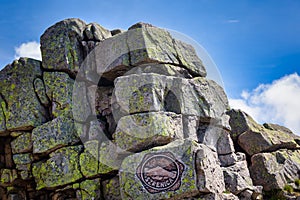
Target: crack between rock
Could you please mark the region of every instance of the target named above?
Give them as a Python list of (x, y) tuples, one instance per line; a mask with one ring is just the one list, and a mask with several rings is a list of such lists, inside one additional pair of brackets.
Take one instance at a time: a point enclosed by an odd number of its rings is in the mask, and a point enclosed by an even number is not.
[(44, 82), (42, 78), (43, 77), (38, 77), (34, 78), (34, 79), (32, 83), (35, 95), (37, 99), (40, 104), (45, 110), (45, 114), (42, 112), (40, 112), (42, 116), (44, 116), (46, 120), (46, 122), (45, 123), (51, 120), (51, 116), (49, 108), (51, 106), (43, 104), (41, 99), (40, 99), (39, 95), (36, 90), (37, 90), (37, 89), (34, 83), (36, 81), (34, 80), (40, 79), (42, 81), (44, 90), (45, 96), (47, 99), (50, 105), (51, 102), (49, 98), (46, 93), (46, 90)]
[(42, 68), (43, 72), (62, 72), (68, 74), (71, 79), (75, 80), (77, 75), (77, 73), (72, 71), (68, 69), (54, 69)]

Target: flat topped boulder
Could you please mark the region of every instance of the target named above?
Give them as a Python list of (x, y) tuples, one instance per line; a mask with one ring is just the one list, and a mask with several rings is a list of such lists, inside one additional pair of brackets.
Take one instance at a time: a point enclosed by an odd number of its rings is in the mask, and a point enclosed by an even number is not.
[[(118, 34), (99, 43), (93, 51), (91, 55), (96, 59), (92, 65), (95, 65), (97, 73), (108, 80), (112, 80), (128, 71), (135, 66), (136, 66), (146, 63), (160, 63), (171, 64), (182, 67), (194, 76), (206, 77), (206, 71), (201, 60), (197, 55), (195, 49), (190, 45), (182, 42), (173, 38), (169, 32), (163, 29), (147, 24), (138, 24), (137, 26), (133, 25), (128, 31)], [(92, 76), (90, 59), (84, 65), (85, 69), (84, 70), (88, 77)]]
[(46, 113), (44, 107), (40, 103), (38, 98), (35, 92), (34, 84), (34, 80), (42, 75), (41, 66), (41, 62), (33, 59), (25, 58), (20, 58), (19, 60), (15, 60), (12, 64), (7, 65), (5, 68), (0, 71), (0, 101), (2, 110), (0, 116), (0, 134), (6, 130), (30, 130), (35, 127), (40, 125), (46, 121)]

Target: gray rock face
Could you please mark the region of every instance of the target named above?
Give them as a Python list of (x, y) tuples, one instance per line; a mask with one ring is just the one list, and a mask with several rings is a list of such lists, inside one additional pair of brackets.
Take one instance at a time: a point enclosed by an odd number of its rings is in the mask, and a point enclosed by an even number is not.
[(247, 166), (247, 162), (244, 160), (245, 161), (240, 161), (235, 163), (234, 165), (224, 168), (224, 174), (226, 189), (236, 195), (241, 193), (242, 192), (247, 189), (251, 190), (253, 189), (253, 185), (252, 180), (250, 177), (249, 171)]
[(118, 125), (116, 131), (113, 135), (113, 138), (117, 146), (125, 151), (130, 151), (134, 152), (149, 148), (149, 147), (162, 145), (167, 144), (177, 139), (183, 139), (182, 124), (181, 115), (177, 115), (173, 113), (157, 113), (141, 113), (123, 117), (119, 120)]
[(299, 178), (300, 162), (300, 154), (299, 150), (280, 150), (275, 152), (269, 153), (261, 153), (254, 155), (251, 159), (252, 164), (250, 167), (251, 174), (255, 185), (262, 185), (267, 192), (273, 189), (279, 189), (284, 187), (285, 185), (293, 183)]
[(201, 60), (197, 56), (195, 51), (192, 46), (186, 44), (176, 40), (171, 37), (170, 33), (162, 29), (144, 24), (123, 33), (120, 33), (111, 38), (105, 40), (96, 48), (97, 62), (99, 64), (97, 68), (97, 73), (102, 75), (106, 79), (112, 80), (118, 76), (122, 75), (120, 72), (128, 71), (133, 66), (137, 66), (144, 63), (170, 63), (180, 65), (188, 70), (192, 74), (196, 76), (206, 76), (206, 72)]
[(80, 66), (83, 61), (85, 55), (89, 49), (89, 47), (85, 47), (88, 49), (84, 51), (84, 46), (90, 45), (92, 49), (95, 45), (95, 42), (98, 42), (111, 36), (110, 32), (99, 25), (93, 23), (93, 24), (86, 25), (82, 20), (78, 19), (67, 19), (57, 23), (46, 30), (44, 34), (41, 37), (41, 50), (42, 54), (43, 66), (46, 69), (69, 72), (68, 73), (74, 76), (76, 72), (78, 72)]
[(74, 126), (74, 122), (72, 118), (69, 117), (71, 116), (64, 115), (66, 116), (61, 116), (34, 129), (32, 133), (33, 147), (33, 152), (36, 153), (43, 153), (52, 151), (58, 148), (74, 144), (80, 141), (79, 137), (78, 137)]
[(277, 126), (277, 128), (267, 128), (257, 123), (249, 116), (245, 113), (241, 111), (232, 110), (227, 113), (231, 116), (232, 135), (238, 142), (239, 146), (244, 150), (251, 156), (260, 152), (273, 151), (284, 148), (287, 149), (294, 149), (299, 148), (297, 141), (299, 140), (298, 137), (290, 133), (284, 129)]
[(50, 158), (46, 162), (42, 162), (34, 163), (32, 171), (36, 181), (38, 190), (44, 188), (51, 188), (59, 186), (63, 186), (67, 184), (72, 183), (83, 177), (79, 170), (79, 153), (83, 146), (74, 146), (72, 147), (68, 147), (62, 148), (50, 154)]
[[(153, 74), (149, 74), (131, 75), (125, 76), (115, 79), (115, 89), (114, 94), (117, 107), (122, 111), (119, 115), (123, 116), (132, 113), (155, 111), (168, 111), (178, 113), (185, 115), (195, 115), (205, 119), (208, 121), (212, 118), (221, 119), (228, 105), (227, 98), (225, 94), (218, 95), (218, 91), (224, 91), (212, 81), (199, 78), (191, 80), (191, 83), (186, 79), (160, 75)], [(118, 119), (120, 116), (114, 116)]]
[(41, 66), (41, 62), (39, 61), (27, 58), (20, 58), (19, 60), (15, 60), (12, 64), (6, 66), (0, 73), (0, 86), (1, 90), (0, 95), (1, 106), (0, 123), (0, 134), (6, 130), (30, 130), (35, 127), (40, 125), (46, 121), (47, 117), (45, 108), (41, 105), (38, 99), (33, 86), (34, 80), (42, 75)]

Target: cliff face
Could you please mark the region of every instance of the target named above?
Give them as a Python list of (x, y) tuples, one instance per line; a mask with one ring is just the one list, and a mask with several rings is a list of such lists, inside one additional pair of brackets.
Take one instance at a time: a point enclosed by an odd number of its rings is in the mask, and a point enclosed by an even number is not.
[(280, 199), (295, 199), (300, 185), (300, 138), (284, 127), (273, 124), (258, 124), (249, 116), (241, 110), (230, 110), (226, 94), (218, 84), (206, 78), (206, 70), (192, 46), (175, 39), (166, 31), (148, 24), (140, 23), (134, 25), (126, 31), (117, 30), (109, 31), (95, 23), (88, 24), (78, 19), (68, 19), (58, 23), (47, 29), (41, 37), (42, 62), (27, 58), (21, 58), (6, 66), (0, 73), (0, 199), (138, 199), (263, 199), (273, 198)]

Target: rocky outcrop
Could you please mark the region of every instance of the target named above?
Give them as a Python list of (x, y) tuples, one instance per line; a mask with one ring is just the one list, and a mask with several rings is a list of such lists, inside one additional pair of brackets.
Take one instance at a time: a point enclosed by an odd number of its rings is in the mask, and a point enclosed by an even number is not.
[(0, 199), (54, 199), (212, 199), (239, 199), (243, 200), (262, 199), (263, 194), (269, 195), (276, 189), (276, 194), (284, 189), (291, 193), (299, 189), (299, 175), (300, 165), (299, 138), (286, 128), (275, 124), (260, 125), (244, 112), (237, 110), (229, 110), (228, 100), (223, 88), (213, 81), (206, 78), (205, 67), (192, 46), (174, 38), (166, 30), (143, 23), (138, 23), (132, 26), (126, 31), (116, 30), (110, 31), (95, 23), (88, 24), (78, 19), (66, 19), (47, 29), (41, 37), (42, 62), (26, 58), (22, 58), (5, 67), (0, 73), (0, 144), (0, 187)]

